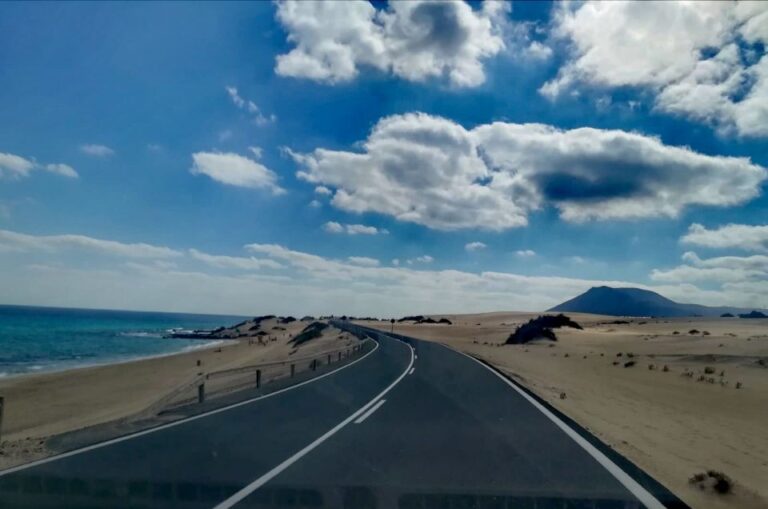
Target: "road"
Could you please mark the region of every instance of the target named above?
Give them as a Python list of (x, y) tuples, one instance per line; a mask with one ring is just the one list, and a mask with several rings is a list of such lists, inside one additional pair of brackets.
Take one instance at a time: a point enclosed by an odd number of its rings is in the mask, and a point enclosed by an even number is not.
[(360, 359), (309, 382), (267, 396), (23, 467), (0, 472), (0, 507), (39, 508), (264, 508), (268, 507), (357, 508), (438, 508), (567, 507), (686, 507), (660, 485), (594, 440), (483, 364), (442, 345), (408, 339), (404, 342), (373, 332), (379, 346)]

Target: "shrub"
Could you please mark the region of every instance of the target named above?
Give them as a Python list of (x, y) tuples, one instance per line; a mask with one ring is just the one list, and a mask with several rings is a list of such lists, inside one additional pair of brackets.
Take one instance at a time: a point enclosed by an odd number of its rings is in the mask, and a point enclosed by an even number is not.
[(701, 490), (704, 490), (709, 487), (718, 494), (726, 494), (731, 492), (733, 488), (733, 481), (723, 473), (715, 470), (709, 470), (704, 473), (697, 473), (689, 479), (689, 483), (698, 485)]
[(556, 336), (552, 330), (554, 328), (567, 327), (582, 329), (580, 325), (563, 314), (556, 315), (543, 315), (531, 320), (524, 324), (516, 328), (515, 332), (507, 339), (506, 344), (524, 344), (536, 339), (548, 339), (553, 341), (557, 341)]
[(706, 366), (704, 369), (704, 373), (707, 374), (714, 374), (715, 372), (715, 368), (711, 366)]
[(624, 366), (625, 368), (632, 367), (637, 363), (634, 361), (629, 361), (624, 364)]
[(329, 327), (329, 325), (325, 323), (319, 322), (313, 322), (307, 326), (298, 334), (289, 341), (297, 346), (302, 344), (313, 339), (320, 337), (325, 329)]
[(425, 316), (421, 315), (416, 315), (414, 316), (406, 316), (399, 319), (398, 322), (413, 321), (417, 322), (423, 320)]
[(688, 333), (692, 335), (699, 334), (699, 331), (696, 329), (690, 329)]

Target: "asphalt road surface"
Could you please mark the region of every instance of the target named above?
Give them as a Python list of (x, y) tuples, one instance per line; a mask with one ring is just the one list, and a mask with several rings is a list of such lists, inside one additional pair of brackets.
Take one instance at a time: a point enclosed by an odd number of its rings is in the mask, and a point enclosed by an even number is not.
[(274, 507), (311, 508), (634, 508), (687, 507), (659, 484), (535, 398), (480, 362), (438, 344), (368, 332), (378, 341), (378, 347), (356, 361), (300, 385), (202, 415), (0, 473), (0, 508), (261, 508)]

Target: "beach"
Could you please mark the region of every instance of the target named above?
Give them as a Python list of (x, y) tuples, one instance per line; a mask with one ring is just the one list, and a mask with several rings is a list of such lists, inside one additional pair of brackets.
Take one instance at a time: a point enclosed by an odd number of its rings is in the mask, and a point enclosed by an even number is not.
[[(558, 342), (538, 341), (524, 345), (501, 345), (516, 327), (539, 313), (488, 313), (469, 315), (430, 315), (432, 319), (447, 318), (453, 325), (395, 323), (394, 332), (444, 344), (487, 361), (541, 397), (656, 478), (693, 507), (734, 508), (768, 507), (768, 435), (764, 429), (768, 418), (768, 367), (768, 321), (727, 318), (687, 318), (665, 319), (623, 318), (571, 313), (567, 314), (585, 329), (555, 328)], [(723, 496), (689, 482), (691, 476), (709, 470), (723, 471), (734, 483), (733, 492)], [(390, 322), (361, 322), (361, 324), (389, 331)]]
[(0, 453), (0, 468), (48, 455), (45, 443), (52, 436), (140, 414), (177, 388), (195, 379), (199, 374), (306, 357), (352, 344), (349, 335), (340, 335), (337, 329), (330, 327), (323, 332), (322, 336), (297, 347), (288, 342), (310, 322), (298, 321), (278, 325), (276, 318), (262, 322), (260, 329), (269, 332), (260, 345), (255, 335), (211, 344), (196, 350), (133, 361), (46, 373), (20, 375), (0, 379), (0, 396), (4, 396), (5, 404)]

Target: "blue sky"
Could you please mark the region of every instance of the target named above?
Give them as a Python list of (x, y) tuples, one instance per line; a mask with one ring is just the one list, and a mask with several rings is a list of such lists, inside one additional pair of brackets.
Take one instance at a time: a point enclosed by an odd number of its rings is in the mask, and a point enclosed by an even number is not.
[[(768, 200), (765, 196), (768, 159), (768, 21), (765, 7), (646, 5), (640, 17), (636, 5), (464, 4), (333, 4), (261, 3), (5, 3), (0, 6), (0, 252), (0, 302), (11, 303), (233, 313), (389, 313), (547, 308), (597, 283), (647, 286), (682, 301), (768, 307)], [(629, 28), (641, 35), (634, 48), (621, 37)], [(683, 21), (663, 31), (679, 34), (670, 40), (658, 30), (671, 19)]]

